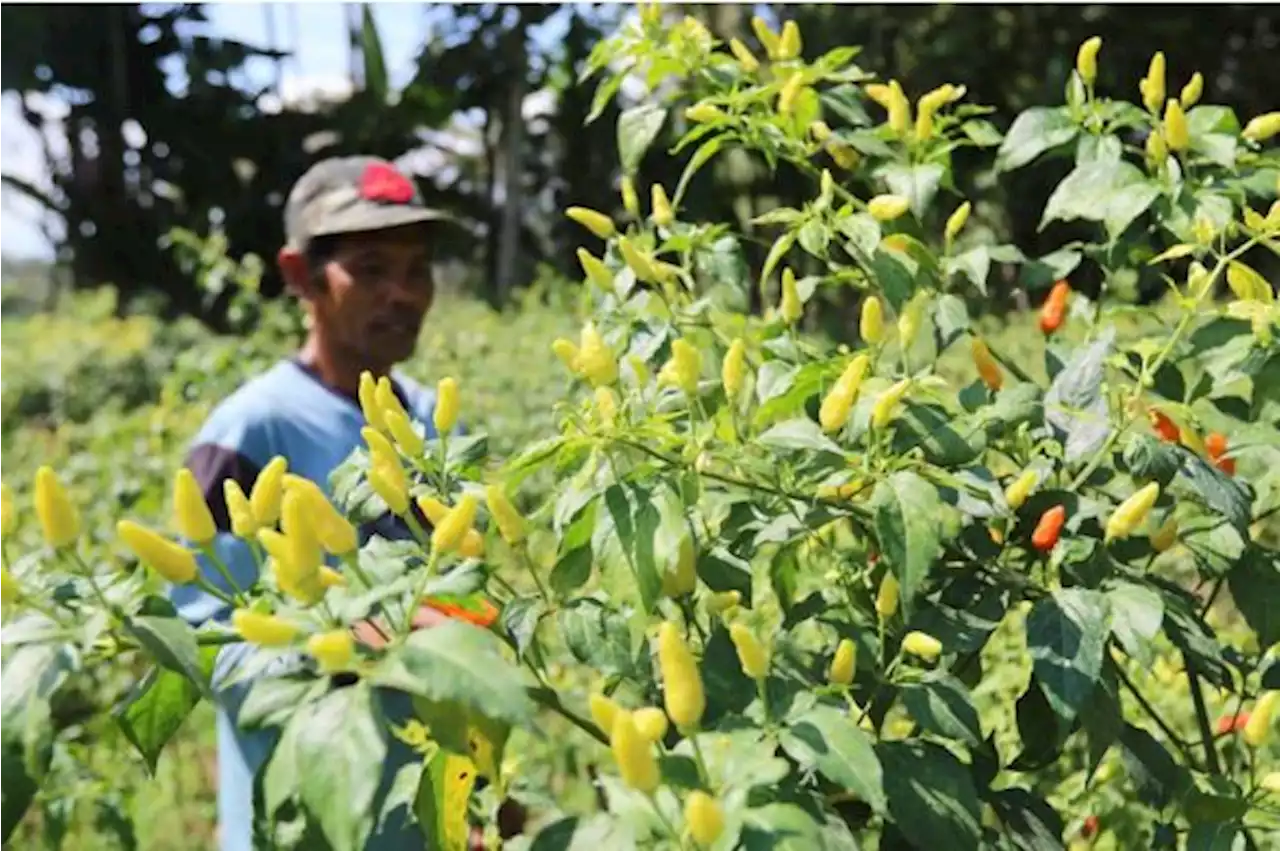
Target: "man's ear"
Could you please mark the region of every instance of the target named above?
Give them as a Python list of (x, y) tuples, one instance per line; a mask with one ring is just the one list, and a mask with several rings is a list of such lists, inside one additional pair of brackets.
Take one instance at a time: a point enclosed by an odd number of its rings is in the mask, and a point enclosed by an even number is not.
[(306, 257), (294, 247), (285, 246), (279, 249), (277, 257), (277, 264), (285, 284), (286, 290), (302, 300), (312, 298), (314, 285)]

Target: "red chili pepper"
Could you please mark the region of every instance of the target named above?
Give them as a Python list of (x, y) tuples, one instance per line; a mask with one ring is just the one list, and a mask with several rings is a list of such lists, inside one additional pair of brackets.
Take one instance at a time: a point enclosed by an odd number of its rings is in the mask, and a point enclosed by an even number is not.
[(1044, 512), (1036, 526), (1031, 538), (1032, 544), (1038, 551), (1048, 553), (1058, 542), (1061, 530), (1066, 518), (1066, 510), (1064, 506), (1058, 505)]
[(477, 601), (476, 605), (482, 610), (478, 611), (451, 603), (429, 599), (424, 604), (449, 617), (460, 619), (485, 628), (489, 627), (498, 619), (499, 611), (493, 604), (486, 600)]
[(1149, 418), (1153, 428), (1161, 438), (1167, 442), (1178, 443), (1180, 438), (1180, 433), (1176, 424), (1162, 412), (1152, 409), (1149, 413)]
[(1064, 279), (1056, 282), (1042, 306), (1040, 317), (1040, 329), (1047, 335), (1054, 333), (1061, 325), (1064, 317), (1070, 290), (1069, 283)]
[(1234, 458), (1219, 458), (1214, 463), (1219, 469), (1230, 476), (1234, 476), (1236, 471), (1236, 464)]
[(1081, 836), (1085, 839), (1091, 839), (1097, 835), (1099, 827), (1099, 818), (1095, 815), (1090, 815), (1085, 820), (1081, 829)]
[(1223, 715), (1218, 719), (1216, 727), (1216, 734), (1221, 735), (1238, 732), (1244, 728), (1249, 719), (1249, 712), (1235, 713), (1237, 714)]
[(1205, 448), (1211, 458), (1216, 460), (1226, 452), (1228, 447), (1228, 441), (1225, 435), (1218, 432), (1212, 432), (1205, 437)]

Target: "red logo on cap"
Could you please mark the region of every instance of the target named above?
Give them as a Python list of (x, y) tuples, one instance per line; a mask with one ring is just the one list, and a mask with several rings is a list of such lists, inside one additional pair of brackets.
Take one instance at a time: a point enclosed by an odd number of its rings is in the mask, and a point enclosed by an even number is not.
[(359, 190), (361, 197), (367, 200), (399, 204), (409, 203), (414, 195), (414, 187), (410, 180), (395, 169), (384, 163), (373, 163), (366, 167), (361, 177)]

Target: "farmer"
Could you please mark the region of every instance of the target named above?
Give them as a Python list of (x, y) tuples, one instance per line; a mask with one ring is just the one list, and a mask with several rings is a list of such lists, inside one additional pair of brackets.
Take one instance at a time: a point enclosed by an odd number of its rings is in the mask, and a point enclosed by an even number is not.
[[(308, 336), (298, 352), (245, 383), (216, 407), (195, 439), (186, 463), (198, 480), (220, 530), (215, 546), (239, 585), (246, 588), (256, 577), (255, 563), (245, 544), (231, 537), (223, 482), (232, 478), (248, 494), (260, 470), (275, 456), (284, 456), (290, 470), (329, 491), (329, 474), (362, 442), (363, 414), (356, 395), (362, 371), (389, 376), (398, 398), (413, 418), (425, 424), (430, 439), (434, 394), (391, 370), (411, 355), (434, 293), (431, 250), (445, 215), (426, 207), (414, 184), (387, 162), (369, 156), (322, 160), (298, 179), (287, 200), (284, 217), (285, 242), (276, 259), (288, 290), (300, 299), (308, 319)], [(238, 719), (253, 678), (227, 683), (252, 648), (237, 643), (221, 650), (215, 664), (214, 686), (218, 694), (218, 820), (221, 851), (247, 851), (267, 845), (260, 813), (255, 811), (254, 778), (269, 757), (279, 729), (241, 730)], [(423, 847), (420, 830), (407, 821), (406, 803), (382, 820), (367, 846), (382, 851)], [(192, 623), (230, 618), (228, 605), (190, 585), (173, 589), (172, 596), (182, 615)], [(416, 757), (404, 744), (388, 734), (387, 778)], [(408, 534), (389, 514), (361, 533), (394, 538)], [(420, 629), (443, 617), (424, 607), (413, 621)], [(218, 571), (202, 564), (205, 577), (225, 590), (232, 590)], [(383, 699), (384, 713), (408, 712), (407, 702)], [(356, 629), (361, 640), (376, 642), (376, 630)], [(283, 661), (284, 668), (302, 663), (294, 657)]]

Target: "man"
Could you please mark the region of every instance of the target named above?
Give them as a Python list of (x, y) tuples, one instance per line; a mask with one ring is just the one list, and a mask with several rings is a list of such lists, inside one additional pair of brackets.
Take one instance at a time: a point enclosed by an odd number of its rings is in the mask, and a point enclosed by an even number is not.
[[(241, 588), (253, 583), (257, 567), (244, 544), (231, 537), (223, 487), (226, 479), (235, 479), (248, 494), (259, 471), (275, 456), (284, 456), (291, 472), (315, 482), (328, 493), (330, 473), (362, 442), (363, 415), (356, 395), (362, 370), (391, 377), (398, 397), (412, 417), (425, 424), (430, 438), (434, 394), (390, 370), (411, 355), (434, 294), (430, 247), (434, 230), (446, 216), (425, 206), (414, 184), (387, 162), (370, 156), (323, 160), (304, 174), (289, 193), (284, 216), (286, 243), (276, 258), (288, 290), (300, 299), (308, 316), (308, 337), (298, 353), (244, 384), (216, 407), (195, 440), (186, 464), (198, 478), (221, 532), (214, 544)], [(245, 732), (235, 722), (250, 686), (246, 681), (225, 685), (249, 648), (233, 644), (220, 652), (213, 677), (218, 696), (219, 831), (221, 851), (249, 851), (267, 844), (255, 836), (254, 777), (270, 755), (277, 733), (273, 730)], [(422, 847), (422, 836), (403, 811), (390, 815), (367, 846), (388, 851)], [(191, 623), (230, 617), (227, 605), (189, 585), (171, 592), (183, 616)], [(409, 749), (389, 736), (388, 775), (415, 758)], [(397, 537), (405, 533), (390, 515), (361, 533)], [(439, 617), (424, 607), (414, 625), (427, 627)], [(217, 570), (205, 569), (206, 578), (225, 589), (229, 586)]]

